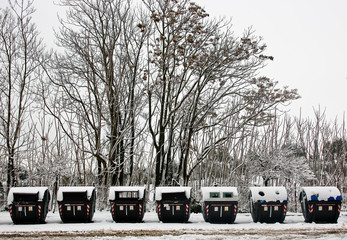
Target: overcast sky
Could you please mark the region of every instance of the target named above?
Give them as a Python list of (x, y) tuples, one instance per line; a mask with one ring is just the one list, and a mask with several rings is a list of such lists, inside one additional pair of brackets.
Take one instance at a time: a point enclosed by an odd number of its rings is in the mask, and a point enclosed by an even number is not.
[(268, 47), (268, 54), (274, 56), (274, 61), (268, 64), (265, 71), (267, 76), (291, 88), (297, 88), (302, 98), (293, 102), (290, 106), (291, 113), (298, 115), (301, 109), (303, 116), (313, 116), (313, 108), (324, 110), (330, 119), (337, 117), (341, 120), (347, 108), (347, 1), (343, 0), (226, 0), (199, 0), (197, 1), (211, 16), (219, 16), (232, 17), (236, 33), (242, 34), (242, 29), (252, 26), (256, 30), (256, 34), (263, 37)]
[[(232, 19), (236, 35), (240, 36), (245, 28), (252, 26), (258, 36), (262, 36), (268, 47), (267, 54), (274, 57), (274, 61), (269, 63), (264, 71), (265, 75), (290, 88), (297, 88), (302, 98), (293, 102), (288, 109), (292, 115), (299, 115), (300, 109), (304, 117), (313, 116), (313, 108), (317, 109), (326, 110), (327, 117), (332, 120), (337, 116), (340, 121), (347, 109), (347, 52), (347, 0), (195, 0), (213, 17), (223, 16)], [(57, 25), (57, 7), (53, 5), (54, 0), (35, 0), (37, 11), (34, 19), (45, 38), (50, 38), (53, 34), (52, 26)], [(6, 0), (0, 0), (0, 7), (4, 7)]]

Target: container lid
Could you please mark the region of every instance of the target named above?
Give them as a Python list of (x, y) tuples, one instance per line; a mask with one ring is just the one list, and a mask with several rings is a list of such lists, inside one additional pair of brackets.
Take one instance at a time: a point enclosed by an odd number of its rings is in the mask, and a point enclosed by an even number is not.
[(8, 197), (8, 205), (12, 204), (12, 203), (14, 199), (14, 194), (37, 194), (38, 192), (38, 201), (42, 201), (44, 197), (44, 193), (48, 190), (48, 187), (12, 187), (9, 192)]
[(288, 201), (288, 196), (285, 187), (278, 186), (280, 187), (251, 187), (249, 188), (251, 193), (251, 200), (254, 202), (266, 202), (273, 201), (275, 202), (280, 201), (278, 202)]
[(91, 186), (72, 186), (70, 187), (60, 187), (57, 194), (57, 201), (63, 201), (63, 193), (66, 192), (87, 192), (87, 199), (90, 200), (92, 196), (92, 194), (95, 189), (95, 187)]
[(155, 200), (157, 201), (161, 201), (162, 199), (162, 194), (165, 193), (180, 193), (184, 192), (187, 199), (191, 198), (190, 197), (191, 191), (191, 187), (156, 187), (155, 192)]
[(329, 201), (338, 200), (342, 201), (342, 197), (341, 193), (337, 187), (329, 186), (315, 186), (313, 187), (302, 187), (301, 190), (305, 192), (307, 197), (308, 201)]
[(115, 192), (132, 192), (137, 191), (139, 192), (138, 199), (144, 199), (145, 187), (139, 186), (114, 186), (109, 188), (109, 200), (115, 200), (116, 197)]
[(238, 201), (238, 192), (236, 187), (203, 187), (201, 188), (202, 196), (202, 200), (205, 201)]

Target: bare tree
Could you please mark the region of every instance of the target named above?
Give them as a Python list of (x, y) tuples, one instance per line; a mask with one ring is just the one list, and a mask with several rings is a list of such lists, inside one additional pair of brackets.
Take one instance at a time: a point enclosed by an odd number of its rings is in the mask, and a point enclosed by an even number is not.
[[(57, 96), (51, 101), (45, 100), (48, 111), (60, 121), (62, 129), (70, 138), (78, 148), (96, 159), (99, 178), (99, 184), (123, 184), (127, 166), (129, 177), (132, 176), (136, 144), (135, 140), (138, 134), (143, 128), (140, 124), (141, 99), (140, 74), (143, 70), (141, 66), (141, 51), (146, 35), (145, 23), (140, 20), (131, 9), (130, 1), (85, 0), (79, 1), (64, 1), (60, 3), (69, 8), (65, 20), (61, 19), (60, 32), (57, 36), (58, 44), (66, 51), (62, 54), (57, 54), (54, 60), (53, 72), (47, 68), (51, 85), (51, 90), (46, 89), (44, 95), (53, 95)], [(79, 138), (88, 139), (82, 146)], [(70, 129), (65, 128), (67, 122), (72, 128)]]
[[(263, 123), (271, 117), (270, 112), (279, 104), (298, 97), (296, 90), (280, 89), (276, 88), (276, 83), (265, 77), (257, 77), (257, 71), (265, 66), (265, 62), (273, 57), (263, 55), (266, 47), (259, 38), (255, 37), (252, 30), (247, 30), (241, 39), (234, 37), (232, 31), (230, 22), (224, 20), (216, 21), (207, 19), (208, 15), (202, 8), (190, 1), (158, 0), (149, 0), (144, 2), (150, 12), (153, 25), (153, 33), (150, 38), (149, 51), (148, 79), (149, 127), (156, 153), (155, 185), (159, 185), (163, 182), (170, 183), (170, 174), (173, 161), (178, 160), (178, 168), (174, 177), (177, 182), (180, 178), (181, 184), (187, 184), (190, 176), (195, 169), (211, 150), (237, 134), (243, 127), (251, 124), (256, 120), (258, 124)], [(194, 158), (191, 154), (191, 145), (193, 138), (202, 139), (202, 133), (204, 129), (217, 130), (230, 118), (234, 120), (238, 119), (236, 124), (218, 138), (206, 142), (205, 146), (200, 146), (199, 153)], [(189, 169), (188, 165), (191, 161), (195, 162)]]
[(25, 142), (20, 141), (20, 137), (26, 133), (26, 129), (25, 125), (32, 100), (32, 90), (31, 88), (36, 80), (35, 71), (37, 71), (44, 49), (35, 24), (32, 21), (31, 15), (35, 12), (32, 5), (33, 1), (15, 1), (9, 1), (10, 9), (3, 9), (0, 14), (0, 88), (0, 124), (1, 148), (6, 152), (7, 162), (7, 188), (16, 185), (15, 170), (15, 157), (17, 153), (25, 144)]

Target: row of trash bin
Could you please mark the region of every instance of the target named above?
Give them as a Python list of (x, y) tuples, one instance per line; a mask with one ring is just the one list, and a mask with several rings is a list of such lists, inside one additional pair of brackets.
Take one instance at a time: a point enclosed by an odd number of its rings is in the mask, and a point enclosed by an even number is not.
[[(13, 223), (44, 223), (49, 209), (50, 193), (47, 187), (15, 187), (10, 189), (8, 196), (9, 211)], [(321, 222), (336, 223), (340, 213), (342, 200), (342, 195), (336, 187), (302, 187), (299, 198), (301, 203), (302, 211), (306, 222)], [(282, 223), (286, 217), (288, 200), (287, 192), (284, 187), (249, 187), (249, 200), (251, 216), (254, 222), (264, 222), (269, 223), (278, 222)], [(60, 187), (57, 196), (60, 217), (63, 222), (91, 222), (95, 211), (96, 193), (95, 187)], [(202, 187), (202, 212), (205, 221), (212, 223), (234, 223), (237, 214), (239, 197), (237, 187)], [(110, 187), (109, 194), (110, 209), (112, 217), (115, 222), (142, 222), (146, 209), (146, 192), (145, 187), (136, 187), (120, 186), (118, 187)], [(157, 187), (155, 191), (156, 210), (159, 220), (163, 222), (187, 222), (190, 216), (191, 208), (191, 187)]]

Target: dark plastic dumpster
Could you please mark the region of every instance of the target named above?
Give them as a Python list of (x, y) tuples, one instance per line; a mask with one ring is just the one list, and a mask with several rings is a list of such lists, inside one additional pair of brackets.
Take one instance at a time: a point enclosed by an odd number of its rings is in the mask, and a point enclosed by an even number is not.
[(159, 220), (163, 222), (187, 222), (190, 216), (190, 211), (191, 205), (190, 207), (191, 197), (191, 187), (157, 187), (155, 191), (155, 198), (157, 205), (157, 212)]
[(268, 223), (272, 223), (276, 222), (283, 223), (286, 215), (287, 209), (288, 198), (286, 189), (283, 187), (250, 187), (249, 195), (250, 211), (254, 222)]
[(29, 223), (44, 223), (48, 212), (49, 211), (50, 193), (47, 187), (14, 187), (10, 189), (8, 196), (8, 202), (10, 215), (12, 220), (14, 224)]
[(238, 208), (238, 192), (236, 187), (201, 187), (202, 197), (202, 209), (204, 220), (211, 223), (233, 223), (236, 217)]
[(57, 200), (59, 205), (59, 209), (60, 217), (63, 222), (91, 222), (95, 211), (96, 193), (95, 187), (85, 187), (60, 187), (57, 196)]
[(299, 199), (301, 204), (302, 210), (303, 215), (305, 219), (305, 222), (314, 222), (318, 223), (320, 222), (333, 223), (337, 223), (340, 213), (342, 200), (342, 196), (338, 188), (334, 187), (302, 187), (300, 192)]
[(145, 198), (146, 194), (145, 193), (145, 187), (130, 186), (120, 186), (118, 187), (110, 187), (109, 192), (109, 199), (111, 206), (111, 213), (112, 217), (115, 222), (142, 222), (145, 212), (146, 205)]

